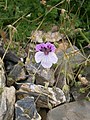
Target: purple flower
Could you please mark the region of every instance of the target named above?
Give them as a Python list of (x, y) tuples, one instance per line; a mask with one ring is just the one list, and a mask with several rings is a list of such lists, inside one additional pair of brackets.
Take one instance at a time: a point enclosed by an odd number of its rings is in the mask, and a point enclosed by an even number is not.
[(55, 47), (54, 45), (49, 42), (45, 43), (47, 44), (43, 43), (36, 45), (36, 51), (37, 51), (35, 55), (35, 59), (36, 63), (42, 62), (41, 63), (41, 65), (45, 68), (50, 68), (52, 65), (53, 64), (57, 63), (58, 59), (55, 53), (54, 53), (56, 48)]

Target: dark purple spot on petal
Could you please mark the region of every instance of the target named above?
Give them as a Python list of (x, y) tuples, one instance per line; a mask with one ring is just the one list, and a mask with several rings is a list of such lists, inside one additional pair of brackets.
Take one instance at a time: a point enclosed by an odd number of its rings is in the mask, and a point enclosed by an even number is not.
[(51, 52), (55, 52), (55, 48), (56, 49), (54, 45), (49, 42), (45, 43), (47, 44), (43, 43), (36, 45), (36, 51), (40, 51), (44, 52), (45, 55), (48, 55), (50, 51)]

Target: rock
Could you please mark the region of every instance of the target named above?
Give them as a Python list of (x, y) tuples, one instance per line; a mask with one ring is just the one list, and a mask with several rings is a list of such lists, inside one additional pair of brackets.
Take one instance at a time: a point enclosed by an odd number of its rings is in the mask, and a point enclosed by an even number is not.
[(38, 72), (37, 73), (35, 77), (36, 77), (36, 84), (45, 85), (46, 82), (50, 83), (49, 84), (49, 86), (53, 86), (55, 82), (54, 73), (53, 69), (43, 69)]
[[(52, 28), (52, 30), (47, 32), (38, 30), (39, 31), (33, 31), (31, 35), (32, 36), (31, 39), (36, 42), (41, 43), (45, 40), (46, 42), (50, 41), (48, 42), (53, 42), (58, 41), (64, 38), (66, 38), (64, 34), (62, 34), (56, 30), (58, 28)], [(30, 38), (29, 37), (29, 39), (30, 39)]]
[[(74, 77), (72, 73), (73, 73), (71, 68), (66, 68), (64, 67), (68, 65), (65, 64), (63, 63), (59, 65), (58, 68), (55, 73), (56, 83), (55, 81), (55, 86), (63, 90), (64, 93), (66, 98), (66, 102), (70, 102), (70, 93), (69, 82), (72, 82), (73, 81), (73, 77)], [(69, 77), (70, 74), (70, 79)], [(66, 72), (66, 76), (65, 74)]]
[(86, 45), (86, 48), (84, 49), (86, 57), (87, 55), (87, 58), (90, 54), (90, 42), (87, 47)]
[[(39, 67), (35, 65), (28, 63), (30, 64), (26, 64), (26, 70), (28, 71), (29, 75), (33, 74), (33, 77), (35, 77), (33, 81), (34, 81), (37, 83), (35, 84), (45, 85), (45, 82), (49, 82), (49, 86), (53, 86), (54, 82), (55, 82), (54, 73), (53, 69), (45, 69), (41, 67)], [(35, 81), (35, 80), (36, 80), (37, 81)]]
[(10, 51), (9, 50), (5, 57), (5, 60), (13, 62), (17, 64), (19, 62), (17, 61), (21, 61), (20, 60), (19, 56), (18, 58), (16, 54)]
[[(42, 43), (44, 41), (42, 40), (44, 32), (40, 30), (37, 31), (32, 31), (31, 35), (31, 39), (37, 42)], [(29, 37), (29, 39), (30, 39), (30, 38)]]
[(13, 69), (15, 64), (13, 62), (9, 61), (5, 61), (4, 63), (6, 72), (7, 74), (8, 75), (12, 69)]
[(48, 110), (44, 108), (40, 108), (39, 111), (40, 116), (41, 115), (42, 120), (46, 120), (47, 114), (47, 112)]
[(70, 63), (70, 66), (71, 64), (74, 69), (76, 65), (79, 64), (85, 60), (82, 54), (79, 49), (75, 46), (73, 45), (74, 46), (69, 47), (71, 48), (65, 49), (65, 51), (57, 51), (57, 53), (56, 53), (59, 59), (58, 62), (61, 63), (63, 62), (61, 61), (68, 62)]
[(4, 50), (2, 46), (1, 40), (0, 42), (0, 57), (2, 58), (4, 54), (5, 51)]
[[(5, 54), (4, 61), (10, 61), (14, 63), (19, 63), (17, 62), (21, 59), (17, 57), (16, 54), (10, 51), (9, 51)], [(4, 48), (1, 46), (0, 47), (0, 57), (4, 57), (3, 56), (5, 52)]]
[[(19, 60), (20, 62), (20, 59), (16, 54), (11, 51), (7, 51), (5, 54), (5, 50), (3, 46), (4, 45), (0, 45), (0, 57), (3, 58), (5, 69), (7, 73), (11, 72), (9, 71), (13, 69), (14, 65), (18, 63)], [(4, 55), (4, 59), (3, 57)]]
[(32, 75), (28, 75), (28, 77), (26, 81), (28, 83), (34, 83), (35, 77), (33, 74)]
[(21, 80), (25, 80), (26, 77), (25, 72), (23, 66), (25, 65), (21, 62), (18, 62), (18, 65), (17, 63), (8, 75), (7, 80), (7, 85), (10, 86), (16, 82)]
[(6, 87), (3, 88), (3, 91), (1, 95), (0, 93), (0, 120), (13, 120), (14, 116), (14, 111), (15, 97), (15, 88), (11, 86), (10, 88)]
[(43, 36), (48, 43), (48, 41), (51, 42), (55, 42), (61, 40), (65, 37), (64, 34), (60, 34), (60, 32), (56, 31), (57, 32), (53, 32), (49, 31), (50, 32), (44, 33), (44, 36)]
[[(70, 91), (72, 96), (74, 100), (80, 100), (81, 99), (80, 95), (81, 97), (81, 92), (80, 94), (79, 89), (81, 88), (73, 86), (71, 89), (71, 91)], [(86, 96), (84, 95), (82, 98), (84, 98)]]
[(1, 90), (4, 86), (5, 87), (6, 78), (5, 77), (4, 66), (3, 62), (0, 57), (0, 88)]
[[(58, 59), (58, 64), (59, 64), (55, 73), (56, 79), (57, 82), (58, 80), (57, 85), (58, 87), (63, 88), (63, 87), (66, 83), (68, 80), (68, 83), (67, 84), (71, 81), (75, 80), (74, 79), (74, 69), (75, 69), (77, 65), (78, 67), (81, 63), (82, 62), (84, 61), (84, 58), (82, 54), (79, 49), (75, 46), (73, 46), (71, 47), (66, 49), (65, 47), (65, 50), (61, 50), (56, 52), (57, 55), (59, 60)], [(66, 80), (67, 78), (67, 81)]]
[(22, 99), (17, 101), (15, 105), (15, 119), (18, 120), (41, 120), (41, 117), (38, 113), (36, 109), (36, 106), (34, 102), (34, 98), (32, 97), (26, 97)]
[(67, 50), (65, 49), (68, 49), (69, 43), (65, 40), (62, 41), (64, 42), (60, 41), (58, 44), (58, 47), (56, 49), (56, 53), (60, 53), (59, 54)]
[(67, 49), (66, 53), (70, 55), (70, 61), (72, 64), (76, 64), (74, 63), (79, 64), (85, 60), (82, 53), (80, 51), (77, 47), (73, 45), (73, 46)]
[[(87, 85), (89, 86), (85, 86), (80, 83), (82, 82), (76, 82), (77, 85), (73, 86), (72, 87), (70, 90), (70, 92), (72, 96), (75, 101), (79, 100), (84, 99), (86, 98), (89, 91), (90, 91), (89, 88), (90, 84)], [(81, 85), (78, 85), (79, 84)]]
[(88, 65), (87, 63), (87, 67), (86, 65), (82, 71), (83, 72), (82, 75), (86, 77), (86, 78), (90, 83), (90, 61)]
[(56, 83), (55, 81), (55, 86), (59, 87), (61, 90), (66, 83), (66, 80), (64, 74), (62, 72), (62, 68), (63, 70), (62, 65), (63, 64), (59, 65), (59, 66), (55, 73)]
[(20, 94), (22, 98), (23, 97), (26, 97), (26, 95), (31, 96), (33, 96), (34, 97), (38, 107), (45, 108), (49, 108), (49, 109), (58, 105), (65, 102), (66, 100), (65, 96), (62, 90), (56, 87), (56, 88), (49, 87), (45, 88), (44, 86), (38, 85), (33, 84), (29, 83), (26, 84), (25, 82), (24, 84), (22, 84), (20, 88), (17, 92), (16, 94), (18, 99), (19, 97), (20, 99)]
[(47, 115), (47, 120), (90, 120), (90, 112), (89, 114), (90, 108), (90, 102), (86, 101), (77, 101), (75, 102), (67, 103), (63, 105), (57, 107), (49, 111), (49, 113)]

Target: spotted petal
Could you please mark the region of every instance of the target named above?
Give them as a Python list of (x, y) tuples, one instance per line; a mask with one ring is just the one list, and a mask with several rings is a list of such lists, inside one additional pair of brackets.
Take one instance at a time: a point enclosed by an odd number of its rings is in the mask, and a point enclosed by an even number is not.
[(37, 64), (38, 63), (41, 62), (44, 57), (45, 56), (43, 52), (39, 51), (40, 52), (36, 52), (35, 56), (35, 60)]
[(49, 42), (48, 42), (45, 44), (47, 49), (49, 47), (53, 53), (54, 52), (55, 52), (56, 47), (52, 44)]
[(36, 51), (40, 51), (41, 49), (45, 47), (45, 43), (41, 43), (41, 44), (36, 45)]

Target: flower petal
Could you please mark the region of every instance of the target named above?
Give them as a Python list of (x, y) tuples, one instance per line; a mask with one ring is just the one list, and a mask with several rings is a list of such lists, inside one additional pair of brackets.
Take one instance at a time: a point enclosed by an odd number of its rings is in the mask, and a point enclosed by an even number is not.
[(44, 45), (46, 45), (46, 48), (50, 48), (52, 52), (55, 52), (56, 47), (52, 44), (49, 42), (48, 42)]
[(40, 51), (42, 47), (43, 49), (45, 47), (45, 43), (41, 43), (41, 44), (36, 45), (35, 49), (36, 47), (36, 51)]
[(35, 59), (36, 63), (37, 63), (41, 62), (44, 57), (45, 56), (43, 52), (39, 51), (40, 52), (36, 52), (35, 55)]
[(48, 59), (50, 62), (55, 64), (56, 62), (57, 64), (58, 59), (55, 53), (54, 52), (50, 52), (48, 56), (49, 56)]
[(52, 62), (50, 61), (49, 61), (48, 57), (49, 59), (49, 55), (45, 55), (42, 60), (41, 63), (41, 65), (45, 68), (50, 68), (52, 66)]

